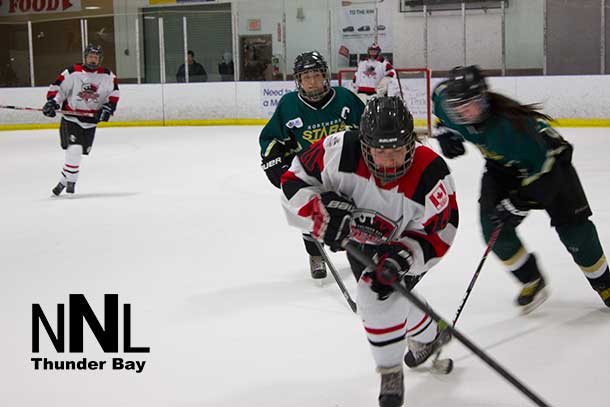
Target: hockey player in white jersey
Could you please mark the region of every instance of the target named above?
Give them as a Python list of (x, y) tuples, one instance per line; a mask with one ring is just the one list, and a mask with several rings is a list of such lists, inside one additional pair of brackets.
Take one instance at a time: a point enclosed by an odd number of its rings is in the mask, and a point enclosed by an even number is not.
[(289, 170), (282, 175), (283, 204), (289, 223), (339, 251), (344, 238), (348, 238), (358, 243), (362, 251), (372, 257), (378, 266), (376, 270), (368, 269), (348, 254), (350, 266), (358, 282), (357, 291), (358, 308), (381, 381), (379, 403), (380, 407), (396, 407), (403, 404), (404, 394), (402, 360), (411, 368), (420, 365), (451, 338), (447, 330), (439, 330), (436, 323), (391, 287), (392, 282), (382, 278), (382, 269), (390, 269), (407, 289), (412, 289), (428, 270), (440, 260), (453, 242), (458, 227), (458, 209), (453, 180), (445, 161), (431, 149), (417, 142), (411, 115), (399, 97), (372, 98), (368, 103), (358, 130), (334, 134), (315, 144), (295, 157)]
[(374, 43), (367, 50), (367, 58), (359, 62), (358, 67), (353, 79), (354, 86), (359, 97), (366, 103), (369, 98), (374, 95), (381, 96), (395, 96), (398, 94), (388, 94), (388, 88), (392, 82), (396, 82), (396, 73), (390, 62), (385, 59), (381, 56), (381, 49), (378, 44)]
[(85, 49), (82, 64), (74, 64), (64, 70), (50, 87), (47, 93), (47, 101), (43, 108), (43, 114), (48, 117), (55, 117), (58, 109), (83, 113), (89, 113), (93, 116), (77, 116), (67, 113), (62, 117), (60, 127), (60, 144), (65, 153), (65, 159), (59, 183), (52, 189), (53, 194), (59, 196), (65, 188), (67, 193), (73, 194), (80, 170), (82, 155), (88, 155), (91, 150), (93, 144), (97, 123), (101, 121), (108, 121), (115, 112), (119, 98), (118, 80), (112, 71), (102, 66), (103, 52), (101, 46), (89, 45)]

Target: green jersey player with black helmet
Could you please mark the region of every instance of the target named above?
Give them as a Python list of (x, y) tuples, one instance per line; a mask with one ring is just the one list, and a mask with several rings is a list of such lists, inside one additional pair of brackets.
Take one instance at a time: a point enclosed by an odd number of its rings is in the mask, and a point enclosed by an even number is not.
[[(349, 126), (357, 126), (365, 106), (358, 97), (347, 89), (340, 87), (331, 87), (328, 66), (321, 54), (316, 51), (301, 53), (296, 57), (294, 65), (294, 78), (297, 90), (286, 94), (281, 98), (273, 115), (260, 134), (259, 140), (261, 149), (262, 167), (272, 184), (279, 189), (281, 176), (288, 168), (294, 156), (300, 151), (331, 134), (343, 131)], [(326, 268), (320, 253), (309, 235), (303, 235), (305, 246), (310, 258), (311, 278), (318, 279), (326, 277)]]
[(482, 153), (486, 162), (486, 170), (481, 181), (480, 218), (484, 237), (488, 241), (495, 227), (502, 227), (493, 251), (523, 286), (516, 300), (524, 313), (530, 312), (546, 299), (545, 280), (539, 269), (534, 255), (526, 250), (516, 232), (517, 227), (531, 209), (543, 209), (548, 213), (561, 241), (605, 304), (610, 307), (610, 271), (595, 226), (589, 218), (592, 214), (587, 198), (572, 162), (573, 147), (550, 125), (551, 118), (538, 110), (538, 105), (523, 105), (512, 99), (489, 90), (485, 78), (476, 66), (453, 68), (448, 80), (439, 84), (433, 94), (435, 114), (439, 119), (436, 129), (436, 137), (445, 156), (451, 158), (464, 154), (463, 139), (473, 143)]

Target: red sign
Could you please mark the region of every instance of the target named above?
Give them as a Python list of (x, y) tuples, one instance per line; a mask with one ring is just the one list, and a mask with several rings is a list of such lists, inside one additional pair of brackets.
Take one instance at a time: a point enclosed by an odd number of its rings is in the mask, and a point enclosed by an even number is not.
[(6, 2), (0, 0), (0, 15), (16, 15), (21, 14), (44, 13), (70, 12), (81, 11), (80, 0), (9, 0)]
[(259, 19), (249, 19), (248, 22), (248, 31), (260, 31), (261, 29), (261, 20)]

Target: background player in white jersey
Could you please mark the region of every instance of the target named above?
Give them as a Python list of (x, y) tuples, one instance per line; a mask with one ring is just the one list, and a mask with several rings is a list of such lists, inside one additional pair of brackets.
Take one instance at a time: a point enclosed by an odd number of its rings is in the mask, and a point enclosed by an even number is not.
[(93, 144), (97, 123), (101, 121), (108, 121), (116, 109), (119, 98), (119, 91), (117, 79), (113, 72), (101, 65), (103, 58), (102, 47), (89, 44), (84, 51), (84, 63), (70, 66), (60, 73), (56, 80), (50, 87), (47, 93), (47, 101), (43, 108), (43, 115), (55, 118), (57, 109), (85, 113), (91, 113), (94, 117), (78, 116), (66, 114), (62, 117), (60, 127), (60, 144), (65, 153), (65, 159), (59, 183), (52, 189), (53, 195), (60, 195), (65, 188), (67, 193), (74, 193), (80, 169), (82, 155), (88, 155)]
[(335, 249), (339, 248), (343, 239), (349, 238), (358, 243), (362, 251), (372, 257), (378, 266), (376, 270), (367, 269), (355, 259), (348, 255), (351, 268), (358, 281), (357, 296), (358, 308), (381, 381), (379, 403), (380, 407), (396, 407), (402, 405), (404, 397), (402, 359), (410, 368), (420, 365), (450, 339), (449, 332), (439, 329), (433, 320), (392, 289), (392, 283), (381, 276), (382, 268), (389, 268), (407, 289), (412, 289), (426, 272), (447, 252), (456, 234), (458, 223), (458, 210), (452, 177), (444, 160), (432, 150), (416, 142), (412, 116), (399, 97), (382, 97), (369, 100), (358, 130), (335, 134), (313, 145), (294, 159), (290, 168), (282, 177), (283, 204), (290, 224), (310, 233), (315, 238)]
[(396, 88), (398, 85), (395, 78), (396, 73), (390, 62), (385, 59), (381, 56), (381, 49), (378, 44), (374, 43), (367, 50), (367, 58), (359, 62), (358, 67), (353, 79), (357, 95), (365, 102), (373, 95), (382, 96), (396, 96), (399, 94), (388, 94), (388, 87), (393, 82), (397, 83), (391, 88)]

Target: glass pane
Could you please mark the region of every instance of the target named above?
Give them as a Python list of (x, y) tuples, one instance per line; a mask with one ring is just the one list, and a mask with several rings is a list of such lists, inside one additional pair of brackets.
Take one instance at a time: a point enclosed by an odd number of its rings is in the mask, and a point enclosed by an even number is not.
[(544, 0), (519, 1), (509, 2), (509, 6), (506, 9), (506, 23), (505, 27), (506, 43), (506, 75), (540, 75), (543, 71), (543, 31), (544, 27), (543, 6)]
[(160, 83), (160, 66), (158, 16), (158, 12), (147, 12), (142, 15), (141, 23), (143, 42), (143, 58), (144, 62), (142, 83)]
[(52, 83), (60, 72), (68, 66), (72, 64), (82, 62), (81, 33), (80, 24), (80, 20), (63, 20), (39, 22), (32, 24), (33, 30), (35, 78), (36, 86), (47, 86)]
[[(184, 63), (183, 22), (182, 18), (184, 14), (180, 13), (172, 13), (168, 11), (159, 13), (163, 18), (165, 53), (165, 77), (166, 83), (185, 82), (185, 76), (184, 68), (179, 72), (180, 68)], [(191, 78), (197, 68), (196, 61), (189, 65), (190, 70), (189, 75), (189, 82), (192, 82), (192, 79), (200, 80), (206, 78), (207, 75), (197, 75), (197, 78)]]
[[(187, 20), (187, 31), (188, 49), (194, 51), (194, 59), (202, 65), (207, 74), (207, 81), (234, 81), (234, 69), (232, 49), (232, 39), (231, 12), (229, 4), (218, 5), (212, 9), (209, 5), (200, 10), (189, 13)], [(191, 77), (189, 81), (200, 81), (201, 77)], [(179, 55), (184, 59), (182, 51)]]
[[(324, 38), (319, 38), (319, 42), (328, 40), (329, 32), (332, 40), (332, 50), (327, 54), (334, 71), (349, 68), (356, 68), (359, 60), (366, 57), (368, 48), (374, 43), (379, 44), (383, 56), (395, 65), (398, 60), (398, 50), (406, 47), (396, 45), (395, 39), (404, 34), (400, 30), (406, 28), (406, 24), (394, 24), (397, 13), (395, 2), (377, 2), (369, 1), (355, 2), (342, 2), (336, 3), (332, 13), (333, 23), (332, 28), (328, 28), (328, 9), (323, 12), (327, 15), (321, 15), (317, 18), (322, 18), (324, 29)], [(325, 41), (321, 46), (326, 49)]]
[(101, 45), (104, 53), (102, 65), (116, 73), (117, 71), (115, 41), (115, 36), (114, 17), (89, 17), (87, 20), (87, 37), (88, 43), (96, 45)]
[[(261, 0), (253, 0), (248, 2), (241, 2), (237, 4), (237, 11), (240, 15), (238, 30), (239, 41), (238, 45), (239, 53), (239, 69), (241, 81), (258, 81), (281, 80), (285, 69), (284, 65), (285, 45), (281, 40), (285, 37), (282, 26), (284, 7), (282, 2), (272, 2)], [(295, 56), (288, 63), (291, 68)], [(290, 37), (290, 33), (285, 33)]]
[[(287, 73), (292, 77), (293, 66), (296, 56), (303, 52), (315, 50), (319, 51), (325, 59), (331, 66), (331, 73), (333, 70), (333, 60), (336, 59), (329, 48), (329, 25), (328, 2), (325, 0), (309, 0), (311, 1), (286, 2)], [(372, 31), (360, 33), (365, 36), (371, 35)], [(371, 20), (370, 28), (374, 25), (374, 16)], [(367, 46), (366, 44), (373, 41), (373, 39), (362, 42)]]
[[(455, 66), (464, 64), (464, 21), (460, 10), (459, 12), (436, 12), (428, 15), (428, 63), (433, 72), (437, 73), (446, 72)], [(466, 24), (470, 23), (468, 14), (466, 20)]]
[(4, 24), (0, 25), (0, 87), (13, 87), (30, 86), (30, 70), (29, 61), (28, 38), (27, 24), (22, 23), (20, 24)]
[[(114, 37), (116, 56), (116, 68), (115, 72), (119, 78), (120, 83), (138, 83), (138, 75), (137, 46), (140, 45), (140, 70), (143, 65), (141, 40), (142, 32), (142, 16), (137, 14), (127, 14), (125, 15), (115, 15), (114, 20), (115, 32)], [(137, 32), (136, 27), (139, 23), (139, 32)]]
[[(466, 65), (474, 64), (478, 65), (489, 74), (497, 75), (501, 74), (502, 62), (502, 11), (498, 9), (488, 11), (472, 10), (466, 10)], [(461, 60), (459, 65), (464, 64)]]

